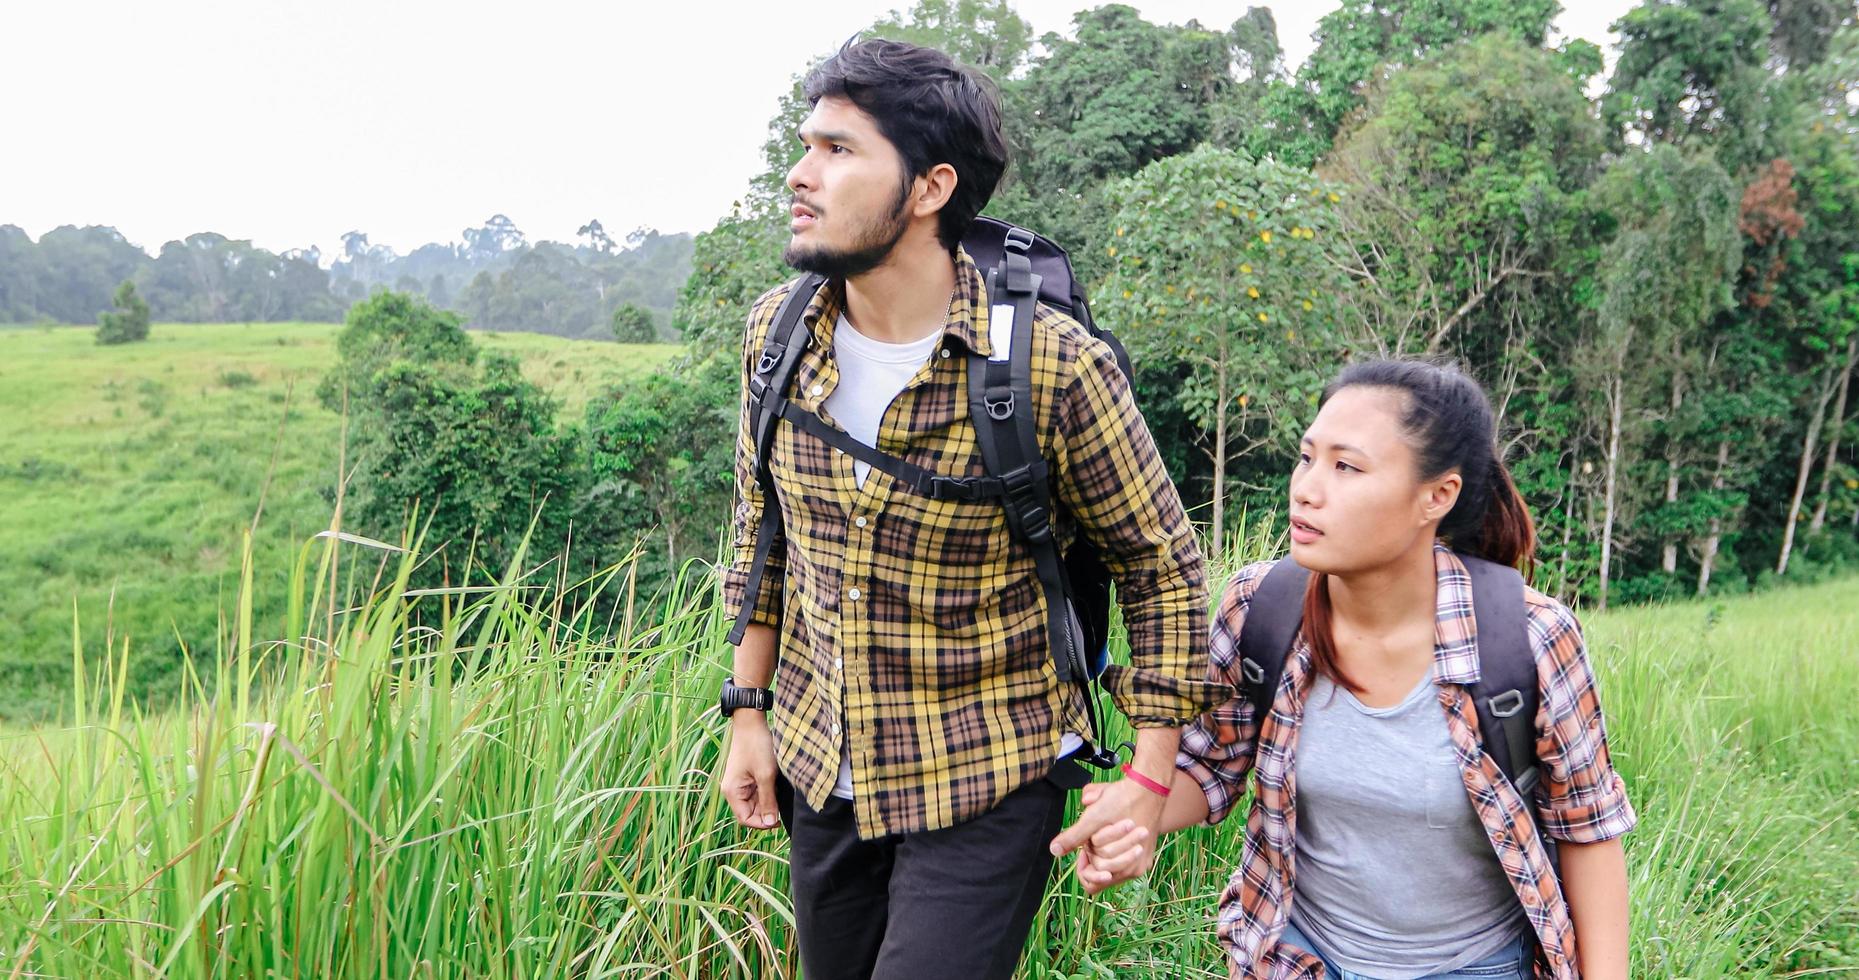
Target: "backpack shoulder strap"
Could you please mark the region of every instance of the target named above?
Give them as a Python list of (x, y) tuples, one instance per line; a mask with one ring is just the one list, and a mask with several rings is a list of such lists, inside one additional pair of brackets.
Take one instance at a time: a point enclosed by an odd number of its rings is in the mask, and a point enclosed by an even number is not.
[(1265, 574), (1249, 600), (1239, 639), (1241, 670), (1247, 695), (1254, 705), (1254, 717), (1261, 725), (1270, 709), (1282, 676), (1284, 663), (1301, 626), (1304, 595), (1311, 574), (1286, 555)]
[(1486, 750), (1527, 802), (1539, 776), (1536, 753), (1535, 722), (1540, 697), (1533, 645), (1529, 638), (1523, 578), (1517, 569), (1465, 555), (1459, 555), (1471, 576), (1481, 680), (1470, 688)]
[(826, 278), (817, 274), (807, 274), (794, 282), (780, 304), (749, 378), (748, 427), (755, 447), (751, 467), (763, 494), (762, 516), (756, 532), (756, 553), (747, 579), (742, 606), (727, 639), (732, 645), (740, 643), (758, 603), (769, 555), (782, 532), (782, 520), (776, 487), (767, 463), (775, 430), (787, 401), (786, 394), (799, 358), (810, 340), (810, 331), (804, 321), (804, 313)]
[[(1017, 228), (1008, 231), (1001, 263), (987, 273), (992, 356), (969, 354), (968, 395), (970, 413), (985, 469), (1002, 484), (1002, 501), (1011, 534), (1029, 549), (1046, 600), (1050, 654), (1058, 681), (1084, 685), (1092, 746), (1086, 761), (1103, 769), (1116, 766), (1115, 751), (1104, 745), (1089, 653), (1084, 648), (1084, 630), (1072, 602), (1072, 593), (1052, 522), (1051, 473), (1039, 447), (1032, 387), (1032, 336), (1041, 279), (1033, 270), (1025, 252), (1032, 238)], [(1001, 323), (1006, 307), (1011, 307), (1010, 319)]]

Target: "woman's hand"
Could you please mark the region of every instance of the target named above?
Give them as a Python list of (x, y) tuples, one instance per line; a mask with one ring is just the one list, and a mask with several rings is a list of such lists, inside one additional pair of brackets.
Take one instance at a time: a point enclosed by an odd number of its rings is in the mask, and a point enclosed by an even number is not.
[[(1077, 877), (1087, 894), (1095, 895), (1140, 876), (1148, 871), (1153, 862), (1154, 850), (1146, 842), (1152, 835), (1151, 829), (1126, 819), (1108, 825), (1095, 832), (1079, 852), (1075, 867)], [(1082, 789), (1082, 802), (1089, 807), (1104, 791), (1105, 783), (1091, 783)]]

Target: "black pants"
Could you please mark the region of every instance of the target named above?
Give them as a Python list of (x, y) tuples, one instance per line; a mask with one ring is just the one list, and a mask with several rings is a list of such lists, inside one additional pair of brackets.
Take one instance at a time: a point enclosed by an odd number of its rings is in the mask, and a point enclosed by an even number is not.
[(1062, 760), (1051, 775), (1019, 788), (986, 814), (950, 828), (861, 841), (856, 834), (851, 801), (831, 797), (822, 811), (814, 811), (783, 777), (777, 779), (777, 802), (791, 841), (790, 881), (805, 980), (912, 980), (1009, 978), (1016, 966), (1053, 864), (1047, 845), (1061, 827), (1066, 793), (1089, 778), (1076, 761)]

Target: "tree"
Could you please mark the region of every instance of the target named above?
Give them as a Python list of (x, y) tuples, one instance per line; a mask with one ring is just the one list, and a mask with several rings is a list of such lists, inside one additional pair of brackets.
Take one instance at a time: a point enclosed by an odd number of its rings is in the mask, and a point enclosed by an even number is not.
[(1624, 502), (1625, 468), (1646, 428), (1646, 400), (1662, 373), (1651, 352), (1691, 349), (1690, 339), (1732, 301), (1731, 287), (1741, 255), (1736, 221), (1738, 196), (1730, 179), (1708, 154), (1685, 154), (1670, 145), (1659, 145), (1646, 152), (1631, 152), (1608, 170), (1597, 188), (1598, 200), (1618, 229), (1600, 256), (1600, 299), (1592, 335), (1580, 361), (1589, 392), (1598, 400), (1605, 422), (1603, 506), (1598, 594), (1600, 608), (1607, 608), (1617, 532)]
[(593, 219), (578, 228), (576, 234), (587, 241), (587, 247), (604, 255), (613, 252), (616, 246), (614, 241), (604, 228), (598, 219)]
[(74, 227), (66, 224), (45, 233), (38, 243), (35, 275), (39, 312), (57, 322), (75, 324), (95, 322), (99, 313), (111, 309), (113, 293), (125, 279), (139, 279), (149, 264), (149, 257), (112, 227), (103, 226)]
[(648, 568), (648, 577), (661, 579), (675, 572), (680, 556), (709, 556), (715, 546), (717, 529), (726, 526), (732, 490), (739, 360), (729, 352), (717, 352), (698, 361), (686, 356), (665, 370), (615, 389), (590, 402), (584, 422), (585, 456), (591, 473), (580, 526), (601, 529), (605, 540), (626, 540), (657, 532), (664, 538), (663, 564)]
[(1683, 144), (1702, 139), (1714, 146), (1721, 163), (1733, 173), (1766, 157), (1769, 104), (1764, 95), (1768, 76), (1765, 66), (1770, 19), (1760, 0), (1649, 0), (1630, 11), (1612, 26), (1620, 34), (1619, 57), (1602, 105), (1605, 118), (1618, 130), (1652, 142)]
[(1261, 448), (1272, 452), (1265, 469), (1276, 476), (1310, 413), (1321, 384), (1341, 355), (1331, 331), (1333, 298), (1343, 287), (1332, 253), (1338, 192), (1304, 171), (1250, 159), (1234, 151), (1205, 146), (1152, 164), (1109, 190), (1114, 226), (1106, 251), (1113, 265), (1098, 294), (1097, 315), (1123, 333), (1135, 360), (1169, 359), (1188, 363), (1194, 370), (1174, 395), (1205, 434), (1204, 448), (1213, 466), (1212, 519), (1216, 547), (1224, 537), (1229, 459)]
[(875, 36), (937, 48), (964, 64), (979, 68), (997, 80), (1008, 78), (1022, 64), (1032, 44), (1031, 25), (1015, 13), (1007, 0), (918, 0), (906, 15), (894, 10), (866, 31), (865, 36)]
[(381, 291), (353, 308), (337, 341), (338, 363), (318, 388), (324, 407), (349, 413), (352, 467), (344, 507), (345, 523), (363, 534), (396, 541), (416, 514), (429, 531), (427, 552), (447, 555), (445, 565), (423, 565), (416, 577), (421, 583), (460, 582), (470, 560), (501, 572), (535, 521), (530, 553), (546, 556), (561, 552), (583, 476), (577, 456), (578, 437), (555, 430), (555, 403), (522, 377), (519, 364), (506, 354), (480, 354), (453, 313), (434, 309), (417, 296)]
[(337, 364), (318, 386), (318, 397), (323, 406), (332, 411), (343, 411), (346, 398), (352, 413), (368, 409), (380, 402), (380, 376), (391, 365), (403, 362), (471, 367), (476, 361), (477, 350), (462, 328), (458, 314), (436, 309), (421, 299), (408, 294), (382, 291), (349, 309), (344, 329), (337, 336)]
[(654, 319), (649, 311), (637, 305), (629, 303), (615, 309), (612, 318), (612, 329), (615, 340), (621, 343), (643, 344), (657, 342), (657, 332)]
[(98, 343), (111, 345), (146, 340), (150, 325), (150, 313), (148, 304), (138, 295), (133, 281), (125, 280), (118, 286), (113, 299), (115, 310), (100, 314), (97, 336)]
[(556, 404), (522, 376), (518, 362), (508, 354), (488, 353), (476, 370), (457, 362), (396, 360), (377, 372), (368, 393), (368, 427), (351, 428), (356, 459), (344, 512), (346, 525), (371, 536), (397, 541), (415, 515), (427, 532), (424, 554), (445, 556), (443, 564), (425, 563), (414, 577), (424, 584), (460, 583), (479, 566), (500, 575), (527, 537), (530, 554), (544, 558), (560, 555), (567, 543), (572, 509), (584, 471), (576, 456), (576, 439), (555, 429)]
[(464, 254), (469, 261), (480, 264), (487, 263), (502, 256), (507, 252), (518, 251), (527, 245), (526, 237), (510, 218), (500, 213), (492, 215), (481, 227), (464, 229), (461, 233), (464, 240)]
[(1351, 276), (1358, 285), (1352, 306), (1364, 343), (1392, 353), (1470, 352), (1486, 339), (1519, 332), (1506, 326), (1537, 322), (1567, 286), (1553, 272), (1557, 248), (1575, 229), (1582, 191), (1598, 169), (1604, 142), (1579, 86), (1557, 55), (1496, 33), (1450, 48), (1393, 77), (1371, 95), (1363, 123), (1343, 135), (1322, 173), (1351, 186), (1348, 202), (1340, 211), (1342, 233), (1352, 245)]
[(1293, 84), (1274, 86), (1265, 99), (1262, 121), (1244, 146), (1255, 153), (1268, 153), (1291, 165), (1310, 166), (1326, 154), (1346, 119), (1362, 105), (1367, 93), (1400, 70), (1455, 42), (1497, 32), (1529, 47), (1540, 47), (1560, 5), (1554, 0), (1347, 0), (1321, 20), (1316, 34), (1317, 46), (1298, 71)]

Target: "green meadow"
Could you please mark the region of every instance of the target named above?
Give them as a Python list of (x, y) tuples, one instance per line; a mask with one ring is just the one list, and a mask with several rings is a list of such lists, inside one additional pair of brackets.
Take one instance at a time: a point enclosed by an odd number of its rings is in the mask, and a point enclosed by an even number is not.
[[(705, 566), (696, 563), (672, 592), (595, 616), (589, 594), (629, 595), (626, 566), (545, 594), (528, 587), (560, 566), (521, 556), (504, 578), (430, 591), (406, 588), (418, 549), (320, 538), (283, 552), (277, 566), (242, 560), (220, 642), (200, 650), (174, 704), (147, 716), (121, 694), (139, 655), (136, 644), (87, 621), (86, 650), (67, 671), (68, 724), (0, 736), (0, 970), (13, 977), (796, 977), (780, 837), (738, 829), (709, 784), (724, 735), (711, 704), (728, 652)], [(1724, 600), (1611, 613), (1588, 622), (1616, 757), (1642, 821), (1629, 839), (1635, 977), (1822, 976), (1859, 971), (1859, 684), (1852, 638), (1859, 630), (1859, 580)], [(1241, 820), (1169, 838), (1150, 877), (1092, 900), (1067, 882), (1051, 891), (1020, 974), (1026, 978), (1225, 977), (1210, 923), (1214, 900), (1239, 851)], [(260, 629), (238, 597), (264, 592), (259, 580), (281, 581), (285, 611), (277, 630)], [(1220, 563), (1227, 570), (1271, 546), (1258, 538)]]
[[(327, 524), (342, 453), (342, 419), (317, 405), (314, 387), (335, 359), (336, 324), (155, 324), (147, 343), (98, 347), (92, 328), (22, 327), (0, 330), (0, 616), (0, 720), (42, 719), (67, 711), (73, 617), (131, 638), (137, 690), (170, 692), (178, 687), (183, 649), (210, 647), (232, 594), (243, 532), (257, 521), (253, 547), (264, 586), (282, 583), (294, 545)], [(570, 340), (529, 333), (473, 333), (483, 347), (520, 356), (526, 373), (575, 414), (603, 387), (660, 364), (678, 349), (670, 345), (633, 346)], [(281, 606), (260, 599), (258, 620), (274, 628)]]

